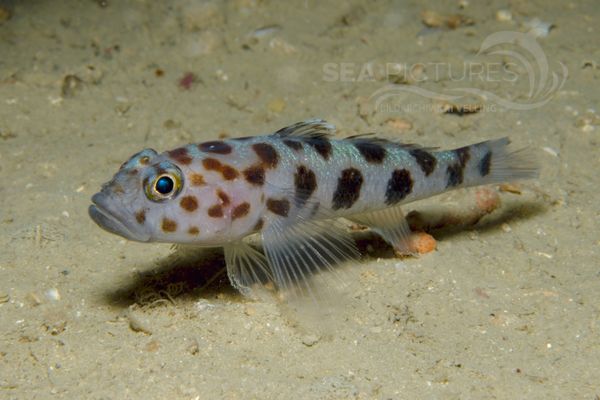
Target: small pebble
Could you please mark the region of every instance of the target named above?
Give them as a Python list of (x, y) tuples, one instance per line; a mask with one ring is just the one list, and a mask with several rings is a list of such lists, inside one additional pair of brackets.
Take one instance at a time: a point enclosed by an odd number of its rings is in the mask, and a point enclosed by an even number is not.
[(156, 340), (151, 340), (150, 342), (146, 344), (145, 349), (148, 352), (155, 352), (159, 350), (160, 346), (159, 342)]
[(496, 20), (502, 22), (507, 22), (512, 20), (512, 15), (511, 11), (504, 9), (500, 10), (499, 9), (496, 13)]
[(132, 330), (136, 332), (141, 332), (150, 335), (152, 334), (152, 330), (149, 326), (148, 321), (145, 321), (133, 311), (131, 307), (128, 311), (126, 316), (129, 322), (129, 325)]
[(280, 98), (279, 98), (272, 100), (268, 103), (267, 108), (270, 112), (279, 113), (283, 112), (285, 109), (287, 105), (284, 99)]
[(276, 37), (276, 38), (271, 39), (269, 43), (269, 47), (275, 51), (282, 54), (289, 55), (293, 54), (297, 52), (297, 50), (295, 47), (284, 40)]
[(499, 184), (499, 188), (500, 192), (506, 192), (514, 194), (519, 194), (519, 196), (522, 192), (520, 186), (516, 184), (507, 183)]
[(195, 338), (192, 343), (187, 347), (187, 350), (190, 354), (195, 355), (199, 353), (199, 345), (197, 340)]
[(555, 157), (558, 157), (558, 151), (549, 147), (545, 146), (541, 148), (547, 153)]
[(83, 86), (83, 81), (78, 76), (74, 75), (66, 75), (63, 79), (61, 89), (61, 93), (63, 98), (70, 98), (75, 96), (77, 92), (81, 90)]
[(33, 306), (37, 306), (43, 303), (42, 302), (42, 301), (38, 295), (34, 292), (29, 292), (25, 297), (26, 300)]
[(0, 293), (0, 304), (8, 302), (10, 299), (10, 298), (9, 294), (4, 293)]
[(197, 312), (204, 312), (209, 310), (215, 308), (215, 305), (203, 299), (204, 300), (200, 300), (195, 303), (195, 307)]
[(61, 299), (60, 293), (59, 292), (57, 288), (51, 288), (47, 290), (46, 290), (45, 294), (46, 298), (47, 298), (52, 301), (57, 301)]
[(551, 23), (542, 21), (538, 18), (534, 18), (528, 21), (523, 24), (524, 28), (528, 29), (528, 33), (532, 35), (537, 38), (543, 38), (548, 36), (550, 32), (555, 26)]
[(409, 131), (413, 126), (411, 122), (405, 119), (401, 118), (390, 118), (385, 121), (385, 122), (389, 127), (397, 131), (402, 132)]
[(423, 232), (414, 232), (412, 238), (412, 245), (415, 251), (419, 254), (425, 254), (431, 252), (435, 250), (437, 245), (435, 238), (431, 235), (427, 233)]
[(310, 347), (316, 344), (320, 339), (317, 335), (311, 334), (307, 335), (305, 335), (302, 339), (302, 343), (308, 347)]
[(501, 229), (505, 232), (508, 233), (512, 231), (511, 227), (506, 223), (504, 223), (501, 225)]
[(178, 82), (180, 88), (184, 90), (190, 90), (195, 83), (196, 83), (198, 79), (196, 75), (195, 74), (191, 72), (187, 72), (180, 78), (179, 83)]

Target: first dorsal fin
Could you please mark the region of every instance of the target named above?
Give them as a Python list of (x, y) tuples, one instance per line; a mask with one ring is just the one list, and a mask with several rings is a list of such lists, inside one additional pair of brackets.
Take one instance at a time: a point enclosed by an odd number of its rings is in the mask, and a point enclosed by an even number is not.
[(280, 129), (273, 134), (280, 137), (294, 137), (315, 138), (319, 138), (332, 135), (334, 134), (336, 130), (335, 126), (322, 119), (312, 119), (300, 122)]

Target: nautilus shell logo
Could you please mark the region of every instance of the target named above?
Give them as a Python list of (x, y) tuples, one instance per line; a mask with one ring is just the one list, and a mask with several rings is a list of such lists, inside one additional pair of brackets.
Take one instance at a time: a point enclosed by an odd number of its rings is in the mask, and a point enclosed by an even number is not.
[[(400, 95), (404, 98), (409, 93), (437, 100), (448, 101), (460, 101), (461, 99), (477, 97), (488, 103), (494, 103), (507, 109), (520, 110), (528, 110), (541, 107), (550, 101), (555, 93), (562, 88), (568, 77), (568, 71), (565, 65), (559, 62), (552, 71), (548, 59), (534, 36), (527, 33), (508, 31), (501, 31), (487, 36), (482, 43), (476, 57), (484, 61), (464, 63), (461, 74), (451, 73), (448, 80), (454, 84), (440, 89), (433, 84), (426, 85), (426, 83), (440, 81), (440, 73), (443, 69), (444, 63), (419, 64), (426, 69), (425, 75), (435, 74), (432, 79), (426, 76), (409, 83), (390, 83), (374, 92), (369, 99), (377, 111), (383, 108), (385, 103)], [(501, 59), (501, 63), (490, 61), (492, 58), (496, 60)]]

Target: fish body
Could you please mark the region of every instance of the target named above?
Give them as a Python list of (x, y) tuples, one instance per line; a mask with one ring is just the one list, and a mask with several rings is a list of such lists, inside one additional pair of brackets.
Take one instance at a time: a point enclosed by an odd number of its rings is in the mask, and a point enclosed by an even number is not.
[[(103, 228), (131, 240), (146, 242), (154, 241), (224, 247), (229, 278), (235, 287), (247, 295), (253, 285), (272, 280), (279, 289), (288, 289), (305, 282), (316, 272), (357, 255), (356, 245), (335, 219), (344, 217), (370, 227), (398, 251), (410, 253), (410, 230), (399, 205), (458, 188), (536, 177), (537, 171), (526, 151), (509, 152), (507, 138), (483, 142), (449, 151), (437, 151), (412, 145), (406, 145), (368, 135), (361, 135), (343, 139), (332, 139), (335, 127), (321, 120), (309, 120), (282, 129), (270, 135), (221, 140), (192, 144), (159, 154), (151, 149), (142, 150), (125, 162), (115, 176), (93, 197), (89, 212), (91, 218)], [(244, 238), (254, 233), (261, 233), (264, 253), (248, 245)]]

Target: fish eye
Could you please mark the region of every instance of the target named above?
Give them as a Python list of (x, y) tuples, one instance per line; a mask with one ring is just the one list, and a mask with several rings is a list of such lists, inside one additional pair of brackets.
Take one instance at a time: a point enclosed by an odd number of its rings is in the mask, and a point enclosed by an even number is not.
[(150, 200), (160, 202), (172, 198), (178, 193), (181, 188), (181, 180), (178, 175), (170, 173), (163, 173), (155, 178), (151, 183), (146, 185), (146, 195)]
[(172, 178), (168, 176), (163, 176), (158, 179), (157, 179), (155, 183), (154, 188), (157, 192), (163, 195), (169, 195), (172, 191), (174, 188), (174, 183)]

